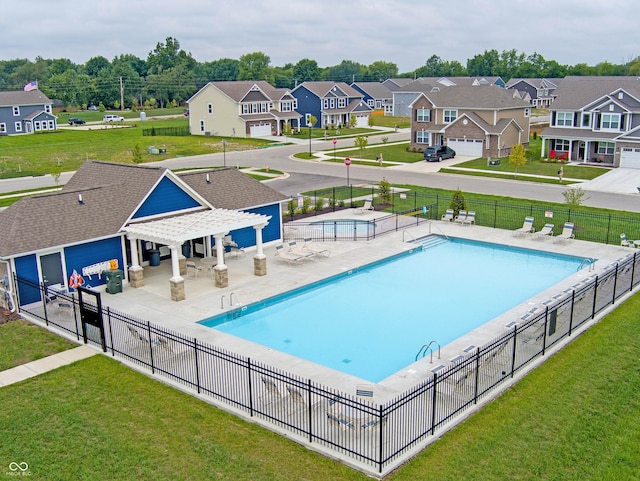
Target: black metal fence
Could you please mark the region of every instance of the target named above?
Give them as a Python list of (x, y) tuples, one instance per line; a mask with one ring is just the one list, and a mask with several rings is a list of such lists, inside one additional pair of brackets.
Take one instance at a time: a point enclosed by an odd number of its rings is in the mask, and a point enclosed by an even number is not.
[[(482, 200), (465, 198), (463, 210), (476, 212), (475, 223), (482, 226), (511, 230), (521, 227), (526, 216), (534, 216), (534, 229), (539, 230), (547, 223), (555, 224), (554, 234), (560, 233), (565, 222), (573, 222), (575, 226), (573, 232), (577, 239), (608, 244), (620, 244), (620, 234), (626, 233), (628, 239), (640, 239), (640, 216), (632, 213), (607, 214), (597, 213), (585, 207), (572, 208), (549, 203), (532, 203), (525, 201)], [(451, 195), (438, 193), (426, 194), (407, 189), (391, 192), (385, 196), (380, 196), (379, 189), (374, 186), (364, 188), (353, 185), (309, 192), (311, 199), (323, 198), (330, 211), (335, 211), (342, 206), (359, 208), (366, 199), (373, 199), (374, 205), (382, 205), (386, 210), (397, 214), (420, 211), (425, 205), (429, 212), (423, 217), (430, 219), (440, 219), (447, 209), (451, 208)], [(328, 209), (318, 210), (309, 210), (316, 215), (326, 213)], [(312, 201), (311, 205), (319, 205)]]
[[(505, 334), (483, 346), (469, 346), (455, 361), (432, 368), (433, 375), (406, 392), (383, 404), (376, 404), (373, 398), (365, 398), (333, 389), (198, 340), (107, 308), (104, 315), (106, 349), (112, 356), (125, 359), (153, 373), (181, 384), (196, 392), (226, 404), (296, 435), (310, 444), (318, 444), (347, 456), (360, 463), (363, 469), (380, 472), (407, 455), (451, 420), (463, 413), (553, 346), (636, 286), (639, 281), (640, 254), (634, 253), (563, 291), (505, 326)], [(53, 292), (47, 287), (16, 277), (17, 286), (40, 289), (44, 301), (21, 307), (22, 311), (80, 339), (82, 331), (77, 299), (74, 294)], [(98, 330), (88, 331), (87, 342), (101, 347)]]
[(181, 127), (153, 127), (149, 129), (142, 129), (142, 136), (190, 136), (190, 130), (188, 126), (183, 126)]

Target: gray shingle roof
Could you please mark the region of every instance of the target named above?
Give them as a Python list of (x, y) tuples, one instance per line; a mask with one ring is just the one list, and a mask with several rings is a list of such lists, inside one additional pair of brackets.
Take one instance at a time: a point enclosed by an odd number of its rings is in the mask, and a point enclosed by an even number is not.
[(334, 86), (343, 91), (348, 97), (363, 97), (362, 93), (356, 90), (344, 82), (322, 81), (307, 81), (299, 85), (296, 89), (304, 86), (307, 89), (319, 97), (325, 97)]
[(356, 82), (355, 85), (364, 91), (370, 96), (375, 99), (391, 99), (393, 95), (391, 91), (385, 86), (379, 82)]
[(551, 110), (578, 110), (584, 107), (593, 101), (612, 93), (621, 88), (636, 98), (640, 98), (640, 78), (636, 77), (592, 76), (570, 76), (564, 78), (555, 92), (556, 97), (551, 106)]
[(513, 91), (492, 85), (478, 85), (474, 86), (456, 86), (444, 87), (437, 91), (423, 93), (437, 108), (461, 108), (469, 110), (521, 108), (525, 108), (530, 107), (530, 103), (524, 100), (513, 97)]
[(216, 81), (208, 83), (221, 91), (236, 102), (240, 102), (247, 94), (254, 85), (258, 87), (272, 100), (279, 100), (288, 91), (285, 89), (277, 89), (265, 81)]
[(51, 100), (39, 90), (33, 90), (31, 91), (6, 91), (0, 92), (0, 106), (10, 106), (35, 105), (52, 104)]
[[(161, 178), (167, 174), (168, 169), (157, 167), (149, 167), (93, 161), (87, 161), (83, 165), (64, 187), (61, 192), (27, 197), (20, 200), (0, 213), (0, 258), (33, 252), (50, 247), (79, 243), (85, 240), (108, 237), (117, 235), (131, 215)], [(282, 201), (284, 196), (235, 169), (230, 168), (211, 170), (211, 184), (206, 184), (205, 173), (183, 174), (180, 178), (216, 208), (238, 209)], [(83, 203), (78, 202), (81, 194)]]

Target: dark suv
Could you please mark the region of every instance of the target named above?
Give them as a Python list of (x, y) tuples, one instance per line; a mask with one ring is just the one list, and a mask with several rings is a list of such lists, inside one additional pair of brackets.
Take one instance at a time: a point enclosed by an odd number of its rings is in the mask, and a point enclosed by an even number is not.
[(436, 161), (440, 162), (444, 159), (453, 158), (455, 157), (455, 151), (447, 146), (434, 146), (425, 148), (424, 155), (425, 161)]
[(86, 123), (84, 120), (77, 118), (69, 118), (68, 121), (69, 125), (82, 125)]

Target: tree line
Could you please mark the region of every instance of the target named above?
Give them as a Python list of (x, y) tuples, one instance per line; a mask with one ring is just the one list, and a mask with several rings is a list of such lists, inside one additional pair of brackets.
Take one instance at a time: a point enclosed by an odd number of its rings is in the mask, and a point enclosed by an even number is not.
[(186, 100), (209, 81), (265, 80), (276, 87), (293, 88), (301, 82), (323, 80), (351, 82), (379, 81), (400, 77), (408, 78), (454, 76), (499, 76), (506, 81), (512, 78), (561, 78), (569, 75), (616, 76), (629, 76), (640, 75), (640, 56), (624, 64), (602, 63), (592, 66), (582, 63), (571, 66), (545, 59), (538, 53), (527, 55), (514, 49), (501, 52), (489, 50), (468, 59), (465, 65), (457, 61), (447, 61), (434, 54), (414, 71), (400, 73), (395, 63), (377, 60), (368, 66), (347, 59), (334, 66), (320, 67), (315, 60), (307, 58), (281, 66), (272, 66), (269, 56), (261, 52), (248, 53), (237, 59), (224, 58), (212, 61), (198, 62), (187, 52), (181, 48), (178, 40), (168, 36), (164, 42), (158, 42), (145, 59), (129, 54), (121, 54), (110, 61), (102, 56), (91, 57), (85, 64), (76, 64), (67, 59), (46, 59), (38, 57), (33, 61), (26, 59), (0, 60), (0, 90), (21, 90), (26, 83), (37, 79), (38, 86), (49, 98), (59, 100), (66, 106), (85, 108), (92, 104), (116, 108), (147, 107), (177, 105)]

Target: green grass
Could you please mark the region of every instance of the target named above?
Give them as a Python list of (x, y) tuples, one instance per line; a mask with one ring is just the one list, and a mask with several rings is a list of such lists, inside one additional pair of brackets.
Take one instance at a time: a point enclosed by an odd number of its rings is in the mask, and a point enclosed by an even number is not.
[(68, 124), (68, 120), (70, 117), (77, 118), (84, 120), (87, 122), (102, 122), (103, 116), (107, 114), (116, 114), (125, 118), (125, 120), (139, 118), (141, 113), (144, 112), (148, 117), (172, 116), (179, 115), (183, 115), (184, 109), (183, 107), (178, 107), (174, 108), (143, 109), (134, 111), (128, 110), (122, 111), (118, 110), (92, 111), (80, 111), (54, 112), (58, 119), (58, 125)]
[(0, 338), (2, 347), (0, 350), (0, 371), (4, 370), (60, 352), (78, 346), (48, 331), (22, 319), (20, 319), (0, 325)]
[[(87, 159), (92, 159), (119, 162), (133, 162), (132, 152), (136, 145), (141, 150), (143, 162), (151, 162), (179, 156), (190, 156), (223, 151), (222, 139), (215, 137), (189, 136), (180, 137), (168, 136), (151, 136), (143, 137), (142, 130), (154, 127), (175, 127), (186, 126), (189, 121), (185, 118), (125, 122), (126, 128), (115, 128), (86, 130), (62, 129), (55, 132), (39, 133), (31, 135), (0, 137), (0, 178), (11, 178), (31, 175), (36, 176), (50, 174), (55, 172), (76, 170)], [(269, 141), (258, 139), (227, 138), (226, 151), (246, 150), (271, 144)], [(148, 146), (165, 147), (168, 153), (161, 155), (148, 154)]]
[(372, 116), (374, 126), (388, 127), (391, 128), (409, 128), (411, 125), (411, 118), (408, 116), (394, 116), (376, 115)]
[[(382, 143), (370, 144), (364, 149), (360, 149), (356, 147), (349, 149), (342, 149), (335, 154), (342, 158), (346, 157), (357, 158), (366, 159), (375, 161), (378, 156), (382, 154), (383, 160), (391, 162), (412, 163), (423, 161), (424, 157), (422, 153), (407, 152), (408, 142), (398, 143), (388, 144)], [(325, 154), (331, 157), (333, 156), (333, 151), (329, 149), (324, 151)]]
[[(593, 179), (609, 171), (611, 169), (597, 167), (573, 165), (564, 165), (560, 163), (543, 162), (539, 159), (531, 159), (523, 166), (517, 168), (517, 173), (515, 167), (509, 163), (508, 156), (501, 159), (501, 165), (487, 167), (487, 158), (474, 159), (463, 163), (456, 164), (456, 167), (496, 171), (510, 173), (514, 174), (512, 178), (518, 178), (516, 174), (529, 174), (553, 176), (557, 184), (557, 173), (562, 165), (565, 178), (571, 178), (589, 180)], [(519, 177), (520, 180), (529, 180), (525, 177)]]
[[(3, 434), (0, 459), (27, 463), (34, 479), (139, 480), (209, 479), (250, 480), (366, 480), (365, 476), (256, 425), (247, 422), (127, 368), (106, 356), (97, 356), (0, 389), (0, 430)], [(500, 397), (448, 433), (386, 478), (390, 481), (412, 481), (421, 479), (502, 481), (507, 480), (626, 481), (640, 479), (640, 369), (640, 339), (637, 335), (640, 297), (638, 293)]]

